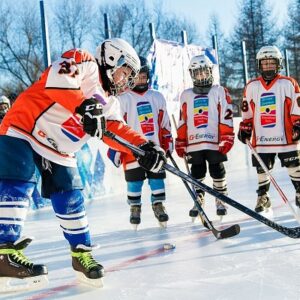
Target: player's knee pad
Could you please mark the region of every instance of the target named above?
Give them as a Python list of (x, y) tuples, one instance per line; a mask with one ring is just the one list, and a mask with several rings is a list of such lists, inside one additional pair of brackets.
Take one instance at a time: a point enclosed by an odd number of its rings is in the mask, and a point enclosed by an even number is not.
[(144, 181), (142, 180), (138, 181), (128, 181), (127, 184), (127, 203), (130, 205), (141, 205), (141, 198), (142, 188)]
[(211, 177), (215, 179), (221, 179), (225, 177), (226, 173), (225, 168), (223, 163), (221, 162), (222, 163), (213, 164), (209, 164), (209, 172)]
[(0, 180), (0, 229), (1, 233), (0, 243), (13, 242), (17, 240), (20, 236), (23, 225), (26, 218), (27, 213), (30, 202), (31, 197), (36, 183), (20, 181), (12, 180)]
[(65, 237), (69, 242), (71, 246), (75, 246), (79, 244), (88, 245), (91, 243), (90, 238), (88, 222), (84, 205), (84, 199), (81, 190), (71, 190), (71, 191), (56, 193), (52, 193), (50, 197), (51, 197), (52, 205), (56, 215), (59, 221)]
[(149, 179), (149, 184), (152, 192), (151, 199), (152, 204), (166, 200), (165, 199), (165, 184), (163, 179)]

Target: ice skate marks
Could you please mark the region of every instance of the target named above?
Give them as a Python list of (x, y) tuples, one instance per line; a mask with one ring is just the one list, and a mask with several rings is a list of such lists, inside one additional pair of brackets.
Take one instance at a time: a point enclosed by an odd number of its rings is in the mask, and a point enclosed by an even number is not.
[(137, 108), (139, 123), (140, 121), (142, 131), (143, 133), (146, 137), (153, 136), (154, 134), (155, 129), (154, 126), (154, 122), (152, 108), (149, 102), (144, 102), (146, 101), (137, 103)]
[(194, 115), (194, 126), (197, 128), (203, 128), (207, 127), (208, 123), (208, 96), (198, 95), (194, 97), (194, 107), (193, 111)]
[(261, 95), (260, 102), (260, 114), (261, 124), (263, 128), (271, 128), (275, 126), (276, 124), (276, 98), (274, 94), (275, 93), (264, 93)]

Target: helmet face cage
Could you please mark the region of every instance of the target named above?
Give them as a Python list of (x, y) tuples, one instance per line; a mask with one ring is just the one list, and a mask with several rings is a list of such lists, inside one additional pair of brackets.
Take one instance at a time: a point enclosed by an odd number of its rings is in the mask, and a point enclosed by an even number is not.
[[(150, 68), (148, 62), (146, 58), (140, 56), (139, 59), (140, 59), (141, 67), (141, 68), (138, 75), (143, 74), (141, 73), (146, 74), (147, 78), (147, 79), (146, 83), (142, 83), (136, 84), (135, 85), (132, 89), (133, 90), (136, 92), (140, 92), (141, 93), (147, 91), (149, 87), (150, 73)], [(136, 80), (138, 79), (137, 77)]]
[[(140, 66), (139, 59), (134, 49), (124, 40), (117, 38), (112, 38), (114, 39), (107, 40), (102, 43), (102, 45), (97, 48), (95, 57), (100, 65), (104, 67), (107, 77), (109, 81), (110, 90), (111, 94), (116, 95), (121, 92), (128, 88), (133, 88), (137, 76), (139, 72)], [(131, 69), (131, 73), (128, 77), (126, 83), (115, 83), (113, 75), (120, 67), (128, 67)]]
[[(197, 86), (202, 87), (212, 85), (213, 81), (212, 68), (207, 66), (201, 67), (203, 66), (198, 67), (200, 68), (190, 69), (190, 74), (194, 85)], [(201, 76), (202, 75), (202, 78), (198, 78)], [(204, 78), (203, 76), (204, 74), (205, 76)]]
[[(280, 71), (282, 68), (282, 56), (279, 50), (276, 46), (265, 46), (260, 49), (256, 56), (257, 66), (259, 72), (265, 80), (273, 80)], [(261, 62), (264, 60), (269, 60), (273, 58), (276, 62), (276, 66), (275, 70), (263, 70)]]
[(211, 86), (213, 83), (213, 65), (209, 58), (204, 55), (199, 55), (192, 58), (189, 66), (189, 70), (194, 86), (200, 87)]

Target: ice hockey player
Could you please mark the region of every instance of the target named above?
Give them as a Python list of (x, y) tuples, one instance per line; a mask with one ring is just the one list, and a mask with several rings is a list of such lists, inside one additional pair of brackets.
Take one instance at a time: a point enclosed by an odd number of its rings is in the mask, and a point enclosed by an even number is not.
[[(248, 82), (244, 90), (243, 100), (241, 104), (242, 118), (239, 129), (238, 136), (239, 140), (244, 143), (252, 138), (252, 145), (259, 155), (269, 170), (273, 169), (275, 158), (277, 154), (281, 162), (282, 167), (286, 167), (292, 182), (296, 190), (296, 205), (300, 208), (300, 159), (299, 152), (300, 148), (299, 144), (300, 134), (300, 98), (299, 87), (296, 81), (290, 77), (279, 75), (282, 68), (282, 56), (279, 50), (276, 46), (264, 46), (257, 53), (256, 60), (258, 71), (262, 75)], [(270, 187), (270, 178), (260, 165), (256, 158), (252, 155), (252, 164), (256, 169), (258, 178), (257, 201), (255, 212), (261, 212), (266, 211), (272, 206), (268, 192)]]
[[(0, 277), (2, 282), (17, 278), (27, 280), (30, 288), (37, 283), (43, 284), (47, 278), (47, 266), (33, 264), (22, 252), (31, 239), (20, 237), (26, 215), (29, 199), (36, 184), (36, 170), (42, 174), (42, 195), (51, 199), (53, 208), (64, 234), (71, 247), (72, 265), (80, 280), (95, 286), (101, 286), (104, 273), (103, 266), (96, 261), (91, 254), (92, 248), (88, 222), (84, 206), (81, 180), (77, 169), (74, 155), (91, 136), (101, 139), (115, 149), (130, 153), (130, 151), (105, 137), (102, 133), (107, 129), (117, 134), (145, 151), (145, 156), (138, 158), (139, 164), (154, 173), (160, 170), (165, 161), (164, 151), (151, 143), (127, 126), (122, 120), (116, 98), (107, 96), (117, 94), (127, 86), (132, 86), (140, 68), (140, 62), (134, 49), (125, 40), (114, 38), (105, 41), (97, 48), (95, 58), (85, 50), (75, 49), (67, 51), (44, 72), (38, 81), (21, 94), (4, 118), (0, 128)], [(25, 283), (18, 288), (27, 288)], [(14, 287), (8, 285), (7, 289)]]
[[(228, 90), (215, 82), (214, 66), (208, 56), (204, 55), (197, 55), (192, 58), (189, 65), (189, 70), (193, 83), (193, 87), (183, 91), (180, 97), (180, 113), (177, 131), (177, 137), (175, 141), (175, 148), (179, 157), (186, 157), (191, 165), (191, 172), (192, 176), (201, 182), (205, 179), (207, 168), (207, 161), (210, 175), (213, 180), (213, 187), (217, 192), (227, 195), (227, 185), (225, 177), (225, 168), (223, 162), (227, 160), (227, 152), (232, 148), (234, 141), (234, 136), (232, 115), (232, 103)], [(216, 198), (216, 215), (223, 216), (227, 214), (227, 209), (223, 202)], [(195, 189), (198, 195), (198, 201), (203, 207), (204, 203), (204, 191), (198, 188)], [(195, 205), (188, 213), (193, 219), (199, 214)]]
[(0, 98), (0, 123), (1, 123), (4, 117), (8, 111), (10, 109), (11, 105), (10, 101), (6, 96), (2, 95)]
[[(131, 128), (145, 136), (149, 140), (159, 145), (167, 152), (173, 152), (173, 142), (171, 132), (171, 127), (164, 96), (159, 92), (149, 88), (150, 71), (148, 62), (145, 57), (140, 57), (141, 67), (135, 86), (132, 90), (129, 89), (118, 96), (122, 114), (124, 119)], [(151, 191), (151, 203), (154, 214), (162, 227), (166, 227), (166, 223), (169, 218), (164, 205), (166, 197), (164, 180), (166, 176), (164, 169), (157, 173), (148, 171), (141, 167), (133, 155), (122, 153), (117, 153), (109, 148), (108, 155), (115, 165), (118, 166), (123, 162), (125, 177), (127, 184), (127, 201), (130, 206), (130, 222), (136, 230), (141, 221), (141, 208), (142, 204), (141, 200), (143, 183), (147, 178)]]

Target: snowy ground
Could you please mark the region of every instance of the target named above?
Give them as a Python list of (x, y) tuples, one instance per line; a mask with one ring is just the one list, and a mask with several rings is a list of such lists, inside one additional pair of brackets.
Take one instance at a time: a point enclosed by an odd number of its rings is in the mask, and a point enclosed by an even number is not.
[[(105, 266), (106, 272), (103, 289), (90, 288), (77, 283), (72, 269), (68, 246), (63, 238), (57, 221), (51, 209), (42, 210), (29, 215), (24, 234), (36, 236), (36, 240), (28, 247), (26, 253), (34, 262), (47, 264), (49, 271), (49, 287), (39, 291), (6, 295), (0, 295), (0, 299), (102, 299), (113, 300), (118, 299), (139, 300), (166, 299), (170, 300), (193, 299), (226, 299), (233, 300), (274, 299), (300, 299), (300, 240), (288, 238), (238, 211), (231, 208), (221, 224), (215, 223), (217, 227), (238, 223), (242, 229), (238, 236), (224, 240), (218, 240), (197, 221), (193, 224), (188, 216), (188, 212), (192, 205), (192, 201), (179, 179), (169, 174), (167, 181), (167, 195), (168, 201), (166, 205), (170, 218), (167, 230), (159, 229), (150, 206), (148, 185), (144, 187), (142, 222), (137, 232), (133, 231), (129, 221), (129, 209), (126, 203), (126, 195), (122, 191), (125, 186), (120, 172), (114, 176), (117, 187), (114, 195), (92, 201), (87, 204), (87, 211), (94, 243), (100, 244), (100, 248), (94, 251), (94, 256)], [(248, 167), (245, 161), (245, 147), (236, 140), (236, 145), (229, 158), (231, 162), (226, 163), (229, 192), (229, 196), (249, 207), (253, 208), (256, 200), (256, 176), (254, 168)], [(296, 223), (276, 191), (272, 188), (273, 209), (274, 221), (289, 227), (295, 227)], [(279, 167), (278, 160), (273, 175), (290, 200), (294, 200), (294, 191), (285, 170)], [(205, 209), (210, 219), (217, 221), (213, 197), (207, 196)], [(163, 243), (177, 244), (175, 250), (163, 251)], [(206, 184), (211, 185), (209, 177)]]

